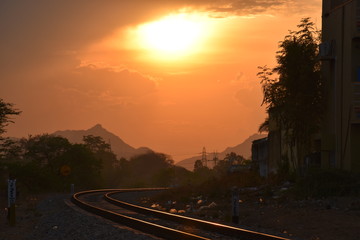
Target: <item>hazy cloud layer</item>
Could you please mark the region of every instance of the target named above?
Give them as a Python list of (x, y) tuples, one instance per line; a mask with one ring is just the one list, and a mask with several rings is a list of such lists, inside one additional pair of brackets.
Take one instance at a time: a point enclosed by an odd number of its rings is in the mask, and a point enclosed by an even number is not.
[(140, 103), (141, 99), (155, 92), (156, 92), (156, 84), (152, 79), (137, 72), (126, 69), (119, 71), (114, 71), (111, 69), (98, 68), (91, 66), (82, 67), (77, 69), (68, 76), (68, 78), (62, 78), (57, 81), (57, 85), (61, 87), (64, 93), (78, 92), (80, 94), (86, 95), (94, 101), (100, 101), (103, 105), (112, 104), (125, 106)]
[(78, 50), (101, 39), (121, 27), (128, 25), (134, 25), (152, 19), (157, 16), (184, 8), (195, 10), (211, 11), (221, 16), (259, 14), (272, 9), (285, 9), (292, 12), (311, 8), (318, 1), (272, 0), (201, 0), (197, 1), (183, 0), (175, 0), (171, 1), (159, 0), (152, 1), (144, 0), (122, 1), (87, 1), (83, 0), (71, 1), (48, 1), (44, 0), (28, 1), (11, 1), (5, 0), (0, 2), (0, 53), (0, 70), (17, 72), (19, 68), (30, 68), (35, 67), (39, 64), (47, 64), (59, 59), (59, 53), (71, 53), (75, 55)]

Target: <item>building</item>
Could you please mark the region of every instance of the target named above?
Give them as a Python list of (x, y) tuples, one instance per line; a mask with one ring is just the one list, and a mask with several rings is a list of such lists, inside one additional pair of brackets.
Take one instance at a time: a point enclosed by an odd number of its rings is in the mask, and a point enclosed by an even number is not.
[(321, 133), (321, 167), (331, 167), (354, 171), (360, 171), (360, 0), (323, 0), (322, 33), (322, 43), (320, 46), (320, 55), (322, 62), (322, 71), (326, 81), (327, 102), (325, 118)]
[(266, 138), (262, 138), (257, 140), (252, 141), (252, 163), (258, 166), (260, 176), (264, 177), (268, 177), (269, 173), (272, 172), (269, 165), (268, 145), (269, 143), (267, 136)]

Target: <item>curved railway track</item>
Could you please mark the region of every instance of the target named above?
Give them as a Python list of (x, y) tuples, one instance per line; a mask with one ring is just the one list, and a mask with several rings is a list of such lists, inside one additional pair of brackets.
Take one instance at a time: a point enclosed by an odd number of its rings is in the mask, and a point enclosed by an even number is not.
[(119, 200), (120, 193), (124, 192), (155, 191), (165, 189), (109, 189), (85, 191), (74, 194), (71, 199), (74, 204), (85, 210), (120, 224), (166, 239), (230, 239), (253, 240), (287, 240), (284, 238), (270, 235), (247, 230), (207, 221), (192, 218), (151, 209), (135, 205)]

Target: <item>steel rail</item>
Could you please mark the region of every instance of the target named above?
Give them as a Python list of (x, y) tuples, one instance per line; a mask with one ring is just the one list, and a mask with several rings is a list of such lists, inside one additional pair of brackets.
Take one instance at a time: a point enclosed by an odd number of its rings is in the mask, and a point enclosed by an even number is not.
[[(134, 218), (117, 213), (97, 207), (79, 199), (79, 197), (84, 195), (89, 194), (104, 192), (115, 191), (119, 192), (119, 189), (102, 189), (100, 190), (92, 190), (79, 192), (72, 195), (71, 200), (74, 204), (83, 209), (87, 211), (95, 214), (110, 220), (114, 222), (122, 224), (137, 230), (157, 236), (162, 238), (169, 239), (178, 239), (201, 240), (210, 240), (206, 238), (192, 234), (177, 230), (166, 227)], [(132, 190), (126, 189), (128, 190), (122, 190), (122, 192), (129, 191), (145, 191), (145, 189), (140, 189)], [(147, 189), (147, 191), (152, 190), (160, 190), (158, 189)]]
[[(290, 240), (288, 239), (272, 235), (266, 234), (244, 229), (234, 227), (217, 223), (207, 221), (174, 214), (169, 213), (157, 210), (151, 209), (121, 201), (111, 197), (112, 195), (126, 191), (119, 190), (118, 191), (110, 192), (104, 195), (105, 200), (111, 203), (120, 207), (128, 209), (133, 211), (147, 215), (152, 215), (152, 216), (180, 223), (181, 224), (204, 229), (225, 235), (238, 238), (242, 240)], [(136, 191), (141, 191), (140, 189)]]

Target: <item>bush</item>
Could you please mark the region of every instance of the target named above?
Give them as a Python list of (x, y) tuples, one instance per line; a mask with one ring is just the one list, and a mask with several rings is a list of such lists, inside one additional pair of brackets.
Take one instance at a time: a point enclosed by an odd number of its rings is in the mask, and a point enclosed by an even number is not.
[(201, 196), (206, 199), (208, 198), (215, 201), (221, 199), (230, 198), (231, 194), (231, 189), (235, 186), (241, 188), (252, 187), (262, 185), (264, 182), (262, 178), (255, 172), (247, 170), (242, 171), (234, 173), (229, 173), (221, 177), (217, 176), (209, 175), (208, 174), (206, 179), (202, 179), (202, 181), (194, 181), (194, 178), (189, 184), (185, 184), (161, 193), (155, 198), (159, 201), (166, 199), (170, 199), (175, 200), (182, 202), (187, 202), (194, 198)]

